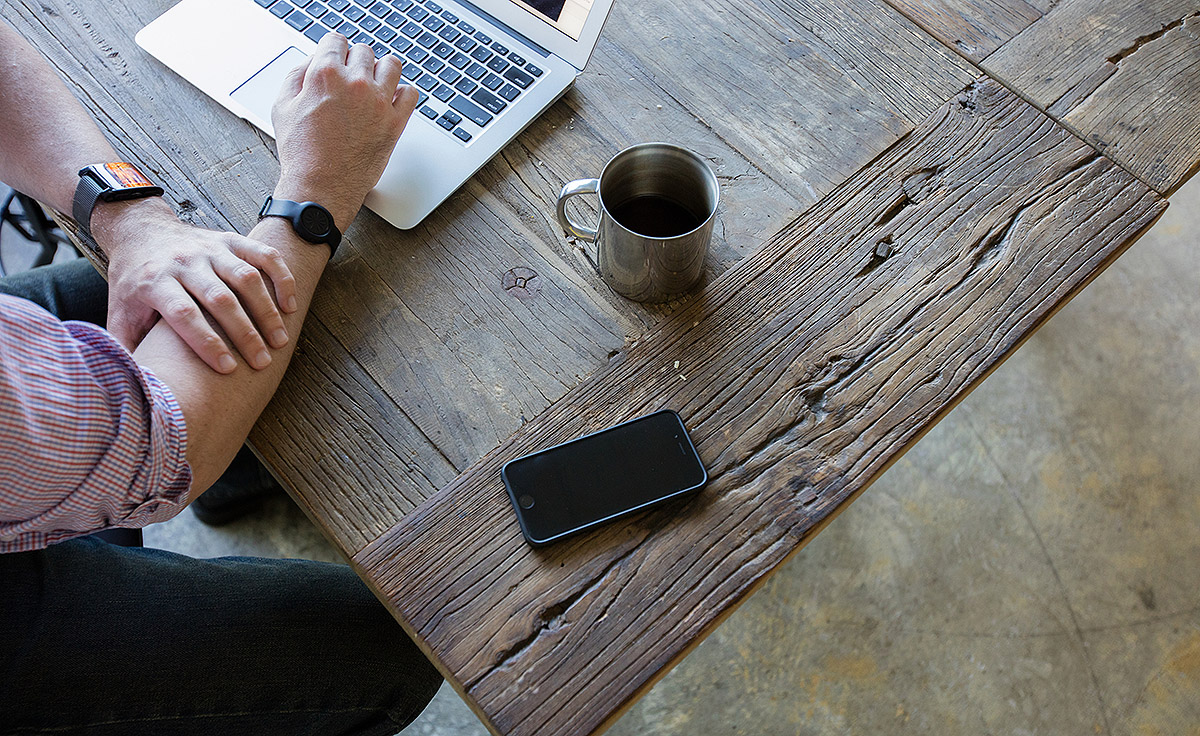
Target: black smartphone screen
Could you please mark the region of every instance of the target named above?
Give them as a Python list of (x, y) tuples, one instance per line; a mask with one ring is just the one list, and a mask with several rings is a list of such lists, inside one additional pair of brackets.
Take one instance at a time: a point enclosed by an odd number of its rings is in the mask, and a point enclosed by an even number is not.
[(677, 412), (665, 410), (630, 421), (512, 461), (503, 466), (502, 477), (528, 543), (540, 546), (581, 530), (678, 495), (701, 488), (708, 476)]

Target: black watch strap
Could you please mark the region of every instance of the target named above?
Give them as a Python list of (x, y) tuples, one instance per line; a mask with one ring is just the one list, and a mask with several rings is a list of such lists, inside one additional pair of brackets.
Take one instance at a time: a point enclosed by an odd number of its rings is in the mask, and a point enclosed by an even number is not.
[(90, 222), (97, 201), (117, 201), (164, 195), (164, 190), (150, 182), (134, 165), (124, 162), (88, 165), (79, 171), (79, 179), (73, 200), (72, 214), (77, 223), (90, 235), (91, 231)]
[(280, 217), (289, 221), (298, 236), (310, 243), (329, 245), (332, 257), (341, 241), (342, 237), (336, 226), (334, 219), (327, 209), (314, 202), (301, 202), (279, 199), (268, 196), (259, 212), (259, 219), (271, 216)]

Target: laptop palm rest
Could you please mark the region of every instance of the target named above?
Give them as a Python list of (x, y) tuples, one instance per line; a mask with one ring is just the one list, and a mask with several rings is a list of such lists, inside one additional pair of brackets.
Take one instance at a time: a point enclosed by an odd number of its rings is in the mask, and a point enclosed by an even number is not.
[[(244, 106), (263, 120), (270, 121), (272, 106), (288, 73), (304, 62), (308, 55), (294, 47), (290, 47), (283, 52), (231, 93), (231, 98)], [(274, 135), (269, 129), (268, 133)]]

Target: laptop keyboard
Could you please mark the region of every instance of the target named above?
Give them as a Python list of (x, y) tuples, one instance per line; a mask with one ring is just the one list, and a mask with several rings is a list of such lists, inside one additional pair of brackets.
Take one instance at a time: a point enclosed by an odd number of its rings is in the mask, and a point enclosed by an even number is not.
[(464, 145), (501, 114), (542, 76), (544, 71), (431, 0), (253, 0), (259, 5), (315, 42), (331, 31), (337, 31), (354, 43), (370, 44), (377, 59), (391, 53), (404, 61), (403, 78), (421, 90), (417, 110)]

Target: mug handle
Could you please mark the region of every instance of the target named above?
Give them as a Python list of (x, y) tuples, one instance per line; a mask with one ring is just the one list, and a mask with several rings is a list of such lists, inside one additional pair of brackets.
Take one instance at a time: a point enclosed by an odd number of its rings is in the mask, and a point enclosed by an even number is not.
[(568, 234), (586, 242), (595, 242), (597, 237), (597, 229), (584, 227), (572, 221), (566, 211), (566, 203), (570, 198), (584, 194), (597, 194), (599, 187), (599, 179), (584, 179), (570, 182), (563, 187), (557, 201), (557, 218), (560, 224)]

